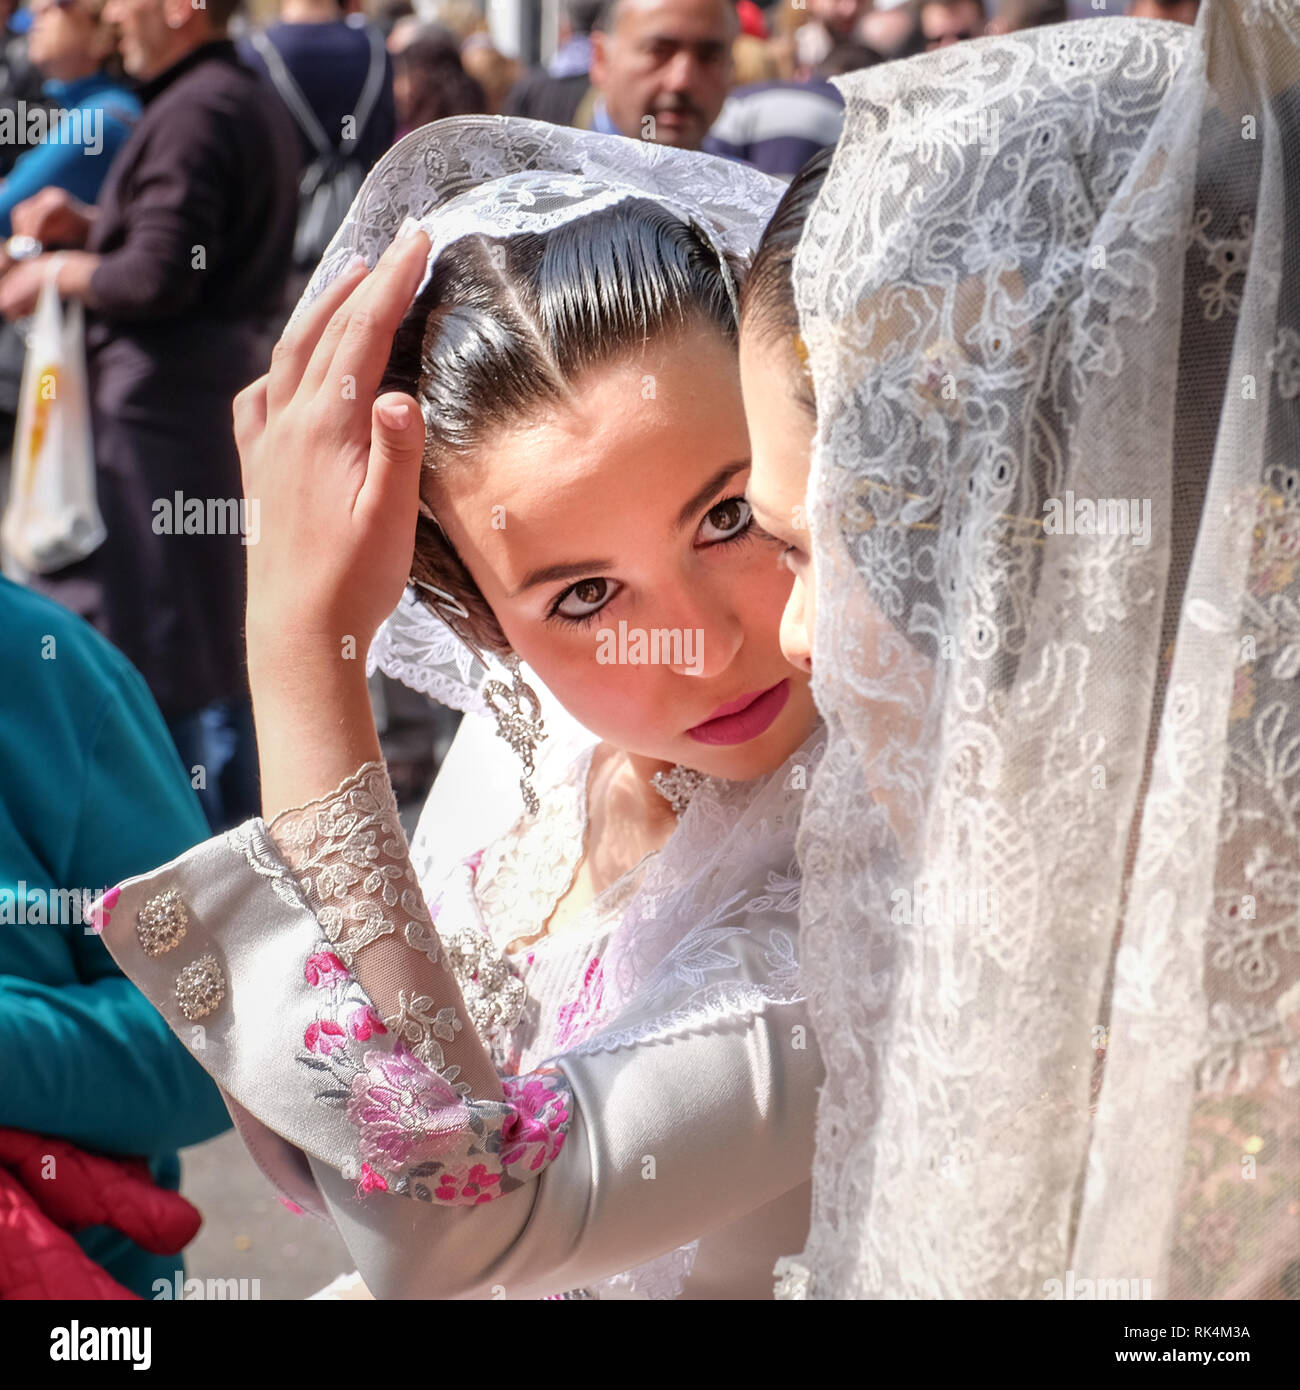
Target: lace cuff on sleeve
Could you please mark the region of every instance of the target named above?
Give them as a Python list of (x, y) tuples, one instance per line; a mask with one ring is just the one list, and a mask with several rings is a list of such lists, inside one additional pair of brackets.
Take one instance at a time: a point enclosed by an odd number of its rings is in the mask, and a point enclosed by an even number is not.
[(266, 828), (278, 852), (296, 876), (334, 954), (372, 999), (386, 1026), (414, 1057), (442, 1075), (460, 1094), (486, 1100), (501, 1100), (502, 1086), (482, 1039), (462, 1022), (467, 1016), (458, 984), (449, 967), (415, 873), (385, 764), (374, 760), (362, 766), (329, 795), (278, 815)]

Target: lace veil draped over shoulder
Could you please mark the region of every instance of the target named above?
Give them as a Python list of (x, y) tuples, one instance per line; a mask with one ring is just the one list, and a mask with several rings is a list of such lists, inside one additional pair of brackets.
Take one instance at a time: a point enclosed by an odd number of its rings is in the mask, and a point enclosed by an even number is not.
[(819, 410), (809, 499), (818, 595), (813, 677), (829, 736), (800, 833), (805, 983), (829, 1078), (820, 1102), (812, 1229), (804, 1254), (784, 1263), (783, 1293), (819, 1297), (1295, 1297), (1300, 1294), (1300, 162), (1300, 13), (1289, 0), (1213, 0), (1196, 27), (1104, 17), (967, 43), (837, 80), (848, 106), (844, 132), (796, 255), (795, 292)]

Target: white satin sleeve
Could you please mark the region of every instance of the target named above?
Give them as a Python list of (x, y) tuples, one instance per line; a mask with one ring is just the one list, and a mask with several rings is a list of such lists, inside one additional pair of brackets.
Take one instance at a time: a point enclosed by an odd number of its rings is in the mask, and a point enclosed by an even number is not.
[[(456, 980), (440, 955), (436, 930), (410, 871), (403, 841), (344, 837), (346, 854), (303, 862), (301, 848), (328, 842), (303, 829), (323, 815), (326, 832), (365, 812), (378, 787), (370, 764), (332, 797), (277, 822), (279, 839), (258, 819), (200, 845), (154, 872), (127, 881), (100, 902), (106, 947), (222, 1088), (246, 1145), (286, 1199), (337, 1224), (375, 1297), (463, 1298), (540, 1297), (605, 1279), (724, 1226), (809, 1180), (814, 1112), (822, 1071), (802, 1004), (775, 1005), (648, 1033), (639, 1042), (564, 1054), (525, 1076), (496, 1076), (486, 1047), (467, 1021)], [(768, 938), (758, 921), (737, 938), (733, 976), (761, 978)]]

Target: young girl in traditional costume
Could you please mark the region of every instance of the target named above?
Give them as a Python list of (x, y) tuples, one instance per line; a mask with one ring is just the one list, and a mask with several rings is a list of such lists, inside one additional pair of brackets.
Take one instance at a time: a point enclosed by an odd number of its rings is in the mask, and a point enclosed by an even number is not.
[[(280, 344), (270, 373), (235, 402), (246, 493), (260, 504), (261, 540), (250, 549), (248, 639), (265, 813), (105, 898), (104, 941), (220, 1084), (249, 1149), (288, 1200), (335, 1223), (375, 1297), (772, 1297), (771, 1264), (806, 1232), (813, 1109), (822, 1068), (798, 992), (795, 827), (820, 737), (806, 677), (785, 665), (777, 630), (790, 579), (744, 502), (748, 447), (735, 354), (736, 289), (780, 186), (738, 165), (631, 141), (490, 118), (458, 118), (411, 134), (374, 169)], [(477, 768), (439, 787), (409, 855), (375, 736), (362, 658), (382, 622), (374, 659), (418, 686), (488, 715), (522, 758), (525, 807), (484, 797)], [(459, 805), (485, 829), (470, 854), (443, 830)], [(542, 719), (533, 678), (573, 717)]]

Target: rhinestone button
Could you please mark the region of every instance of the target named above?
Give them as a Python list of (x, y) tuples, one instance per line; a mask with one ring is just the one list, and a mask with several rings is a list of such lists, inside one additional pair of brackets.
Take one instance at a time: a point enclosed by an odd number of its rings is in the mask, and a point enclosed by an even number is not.
[(176, 996), (181, 1012), (193, 1022), (213, 1013), (226, 996), (226, 980), (214, 955), (207, 954), (180, 970), (176, 982)]
[(149, 899), (137, 912), (137, 934), (142, 948), (149, 957), (157, 957), (173, 949), (185, 935), (189, 920), (188, 911), (177, 889), (169, 889)]

